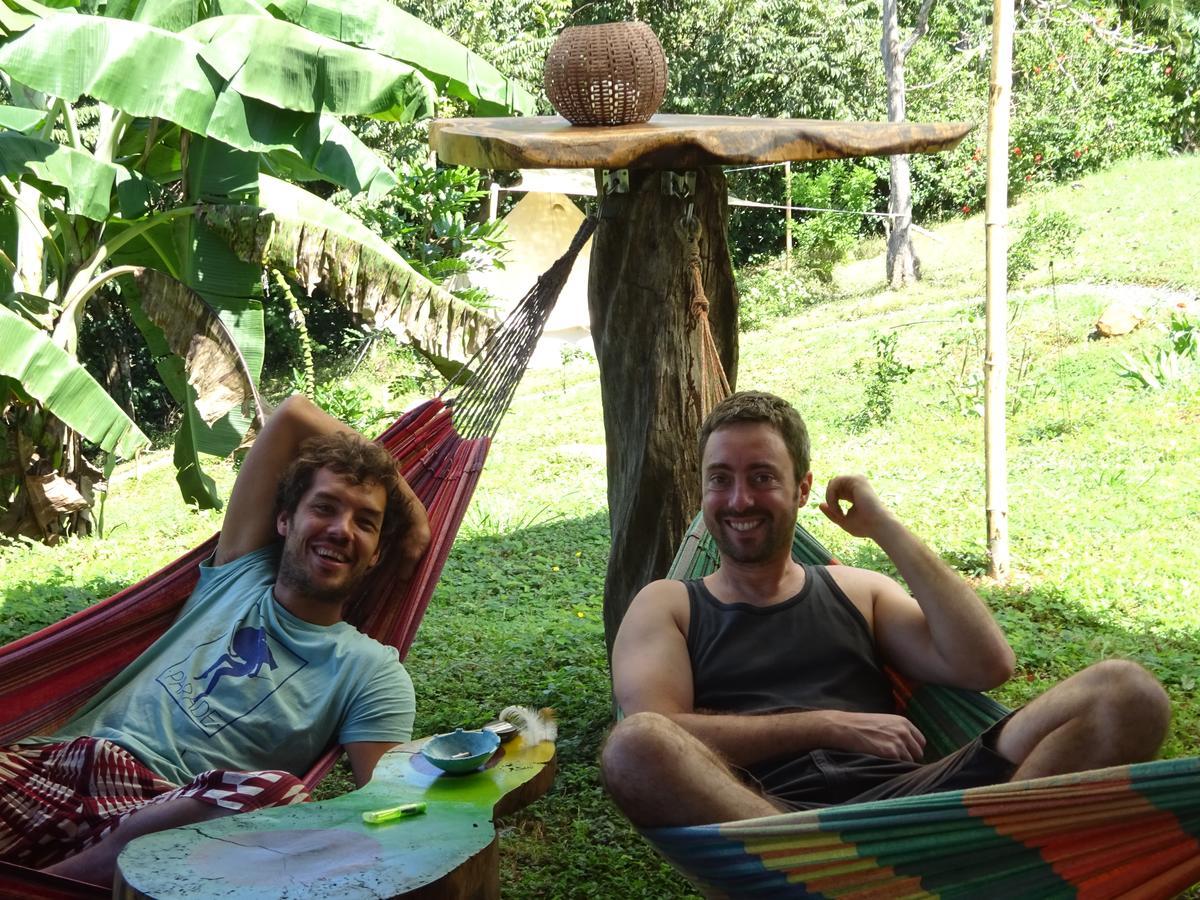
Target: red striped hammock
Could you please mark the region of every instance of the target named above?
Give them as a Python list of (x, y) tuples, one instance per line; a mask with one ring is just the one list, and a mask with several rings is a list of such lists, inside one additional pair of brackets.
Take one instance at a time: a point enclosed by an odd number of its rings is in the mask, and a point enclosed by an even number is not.
[[(1170, 898), (1200, 881), (1200, 757), (1109, 768), (1022, 782), (794, 813), (732, 823), (642, 831), (663, 855), (709, 897), (852, 898)], [(913, 684), (893, 675), (897, 706), (926, 734), (934, 759), (962, 745), (1008, 711), (982, 693)], [(711, 574), (718, 561), (717, 552), (697, 516), (667, 577), (686, 579)], [(828, 551), (797, 524), (792, 556), (811, 565), (834, 561)]]
[[(595, 228), (596, 218), (585, 219), (567, 252), (550, 267), (476, 355), (449, 384), (442, 395), (407, 412), (377, 439), (397, 459), (401, 472), (428, 512), (432, 541), (411, 579), (405, 584), (396, 579), (399, 558), (384, 556), (355, 601), (346, 609), (346, 620), (377, 640), (395, 646), (403, 660), (413, 640), (479, 478), (488, 449), (578, 253)], [(198, 580), (198, 564), (215, 550), (217, 535), (139, 583), (64, 620), (0, 648), (0, 743), (11, 743), (30, 735), (50, 733), (64, 723), (90, 696), (145, 650), (172, 622)], [(0, 896), (31, 898), (95, 897), (109, 894), (94, 887), (0, 862)], [(303, 777), (313, 787), (335, 764), (341, 748), (334, 746)]]
[[(154, 574), (119, 593), (45, 629), (0, 648), (0, 707), (5, 713), (0, 728), (0, 743), (10, 743), (30, 735), (51, 733), (65, 722), (94, 692), (143, 652), (172, 622), (198, 580), (198, 564), (215, 549), (216, 536)], [(450, 406), (435, 398), (408, 412), (378, 439), (398, 461), (403, 475), (427, 509), (433, 541), (403, 592), (396, 596), (394, 568), (400, 561), (384, 557), (358, 598), (348, 610), (346, 619), (377, 640), (396, 646), (403, 658), (412, 642), (480, 474), (491, 438), (462, 438), (454, 427)], [(8, 864), (0, 864), (0, 895), (30, 897), (98, 896), (95, 888)], [(308, 786), (313, 788), (338, 760), (341, 747), (331, 747), (303, 777)]]

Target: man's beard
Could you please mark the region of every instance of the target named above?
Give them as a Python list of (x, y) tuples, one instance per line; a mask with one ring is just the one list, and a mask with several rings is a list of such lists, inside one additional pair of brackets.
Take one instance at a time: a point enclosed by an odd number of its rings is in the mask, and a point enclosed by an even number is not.
[(277, 578), (277, 582), (287, 587), (294, 593), (311, 601), (340, 605), (344, 604), (361, 585), (366, 575), (366, 571), (351, 571), (342, 582), (332, 585), (319, 584), (313, 578), (303, 562), (305, 548), (285, 539)]
[(715, 523), (705, 522), (723, 558), (741, 564), (755, 564), (772, 560), (785, 553), (790, 556), (796, 518), (792, 518), (790, 522), (781, 522), (771, 515), (760, 510), (751, 510), (740, 514), (736, 517), (762, 516), (765, 522), (756, 529), (757, 544), (749, 546), (739, 545), (734, 536), (740, 534), (725, 523), (726, 513), (717, 515)]

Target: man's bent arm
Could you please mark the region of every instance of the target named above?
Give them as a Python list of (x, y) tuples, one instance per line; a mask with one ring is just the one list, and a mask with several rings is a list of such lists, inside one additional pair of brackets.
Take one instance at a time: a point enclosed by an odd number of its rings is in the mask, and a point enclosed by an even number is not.
[(809, 710), (758, 714), (686, 713), (666, 714), (671, 719), (734, 765), (747, 766), (773, 758), (798, 755), (819, 749), (852, 751), (896, 760), (921, 761), (926, 739), (914, 725), (902, 716), (891, 714), (854, 713), (836, 710)]
[[(341, 432), (354, 434), (353, 430), (302, 396), (292, 396), (283, 401), (268, 419), (242, 463), (226, 512), (214, 562), (219, 566), (272, 543), (277, 536), (274, 508), (276, 488), (286, 468), (297, 455), (300, 445), (309, 438)], [(429, 527), (424, 508), (404, 480), (399, 478), (400, 488), (408, 501), (413, 515), (413, 525), (402, 537), (396, 551), (402, 554), (408, 564), (400, 575), (406, 578), (429, 542)]]
[[(841, 476), (830, 481), (822, 511), (833, 521), (852, 535), (873, 539), (896, 566), (911, 591), (911, 597), (893, 581), (875, 573), (834, 573), (840, 584), (857, 577), (869, 585), (874, 601), (873, 626), (876, 640), (885, 658), (906, 675), (922, 680), (982, 691), (1003, 684), (1012, 674), (1016, 658), (989, 610), (973, 589), (884, 507), (862, 476)], [(841, 503), (850, 503), (848, 510), (841, 509)]]
[(356, 788), (361, 788), (369, 782), (379, 761), (387, 751), (396, 746), (395, 742), (360, 741), (347, 743), (344, 747), (355, 779)]
[(623, 620), (614, 644), (612, 664), (616, 697), (623, 713), (654, 712), (667, 716), (734, 765), (746, 766), (785, 754), (795, 754), (823, 748), (856, 751), (895, 759), (920, 760), (925, 742), (919, 731), (903, 717), (889, 714), (852, 713), (833, 710), (795, 711), (746, 715), (697, 712), (694, 708), (693, 675), (685, 637), (687, 600), (685, 587), (680, 582), (661, 581), (650, 584), (635, 598)]

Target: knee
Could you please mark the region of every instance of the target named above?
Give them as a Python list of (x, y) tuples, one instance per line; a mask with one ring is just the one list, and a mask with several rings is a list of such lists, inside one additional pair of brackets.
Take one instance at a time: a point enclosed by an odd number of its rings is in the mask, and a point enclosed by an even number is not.
[(1136, 728), (1148, 737), (1156, 735), (1160, 742), (1166, 732), (1170, 719), (1170, 705), (1168, 695), (1155, 677), (1139, 664), (1124, 660), (1107, 660), (1089, 667), (1085, 672), (1092, 685), (1091, 695), (1098, 711), (1111, 717), (1125, 729)]
[(617, 800), (633, 786), (655, 780), (655, 773), (676, 756), (679, 727), (666, 716), (651, 712), (640, 712), (625, 718), (616, 725), (610, 733), (601, 751), (600, 769), (605, 787)]
[(664, 754), (672, 730), (678, 728), (668, 717), (652, 712), (640, 712), (624, 718), (612, 729), (601, 751), (601, 769), (605, 776), (616, 775), (631, 768), (643, 772), (647, 766), (653, 766)]

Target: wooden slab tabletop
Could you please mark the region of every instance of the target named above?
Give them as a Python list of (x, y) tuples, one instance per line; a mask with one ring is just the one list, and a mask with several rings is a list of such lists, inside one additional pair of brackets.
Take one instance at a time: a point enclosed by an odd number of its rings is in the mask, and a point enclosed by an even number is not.
[(730, 165), (937, 152), (953, 148), (975, 127), (969, 123), (914, 123), (858, 122), (660, 114), (643, 124), (593, 127), (573, 126), (559, 116), (445, 119), (432, 122), (429, 143), (442, 161), (485, 169), (552, 168), (637, 168), (690, 169), (713, 165)]
[[(429, 764), (418, 751), (424, 739), (395, 747), (382, 758), (369, 785), (330, 800), (262, 810), (144, 836), (129, 843), (118, 859), (118, 898), (262, 898), (305, 897), (373, 898), (409, 896), (446, 898), (492, 896), (486, 882), (496, 879), (493, 817), (520, 807), (546, 792), (554, 776), (555, 746), (549, 741), (527, 747), (519, 736), (504, 744), (483, 770), (464, 775), (447, 775)], [(381, 825), (365, 825), (361, 813), (415, 801), (426, 802), (427, 812)]]

